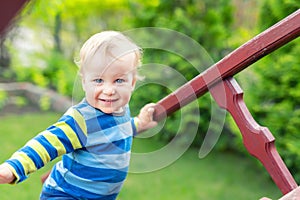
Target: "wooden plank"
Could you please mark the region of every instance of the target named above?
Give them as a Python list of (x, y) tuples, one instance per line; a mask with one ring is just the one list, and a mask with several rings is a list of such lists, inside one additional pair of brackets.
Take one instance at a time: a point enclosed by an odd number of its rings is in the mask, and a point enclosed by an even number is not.
[(175, 91), (158, 102), (155, 108), (154, 120), (159, 121), (199, 97), (206, 93), (209, 87), (227, 77), (233, 76), (264, 56), (274, 51), (285, 44), (300, 36), (300, 9), (295, 12), (263, 32), (252, 39), (243, 45), (199, 75)]

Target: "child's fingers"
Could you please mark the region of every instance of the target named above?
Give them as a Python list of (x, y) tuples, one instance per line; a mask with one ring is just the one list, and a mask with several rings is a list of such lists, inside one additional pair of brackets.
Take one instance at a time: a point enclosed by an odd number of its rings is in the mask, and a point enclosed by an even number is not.
[(147, 114), (150, 120), (152, 121), (153, 119), (153, 114), (155, 110), (153, 106), (156, 104), (151, 103), (153, 104), (148, 104), (147, 107), (148, 107), (147, 110)]
[(147, 109), (148, 113), (148, 115), (152, 116), (151, 117), (151, 119), (154, 112), (154, 108), (152, 107), (151, 107)]
[(0, 166), (0, 184), (11, 183), (15, 178), (15, 177), (12, 172), (9, 168), (6, 163), (2, 164)]
[(153, 121), (153, 115), (155, 110), (154, 106), (156, 105), (155, 103), (151, 103), (146, 105), (142, 108), (138, 117), (139, 121), (139, 131), (143, 131), (148, 129), (151, 128), (155, 127), (157, 124), (157, 122), (155, 121)]

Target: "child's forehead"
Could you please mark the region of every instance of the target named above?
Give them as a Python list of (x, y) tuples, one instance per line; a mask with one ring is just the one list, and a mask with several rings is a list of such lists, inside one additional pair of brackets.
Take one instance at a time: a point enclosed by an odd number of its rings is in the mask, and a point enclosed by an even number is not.
[(125, 78), (134, 74), (134, 70), (130, 70), (123, 68), (108, 68), (106, 69), (96, 69), (82, 73), (84, 74), (84, 76), (94, 79), (95, 78), (109, 79), (110, 78)]
[(96, 54), (92, 57), (91, 58), (89, 64), (91, 67), (102, 68), (106, 68), (111, 66), (126, 65), (129, 67), (133, 65), (137, 65), (135, 64), (138, 63), (139, 58), (137, 56), (135, 52), (129, 52), (129, 53), (117, 55), (110, 54), (106, 54), (104, 57), (101, 53)]
[(137, 60), (136, 56), (133, 52), (128, 54), (127, 54), (117, 58), (112, 57), (104, 59), (100, 59), (99, 57), (95, 56), (91, 60), (91, 61), (87, 67), (83, 70), (85, 71), (89, 71), (95, 74), (101, 74), (109, 72), (117, 74), (127, 74), (136, 70)]

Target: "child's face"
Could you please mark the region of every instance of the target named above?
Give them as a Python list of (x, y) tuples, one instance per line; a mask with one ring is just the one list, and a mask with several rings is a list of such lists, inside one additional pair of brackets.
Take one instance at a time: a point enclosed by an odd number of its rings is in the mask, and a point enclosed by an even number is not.
[(93, 58), (88, 69), (83, 70), (82, 79), (83, 88), (85, 91), (86, 99), (89, 104), (105, 113), (110, 114), (114, 113), (121, 112), (123, 107), (129, 102), (130, 98), (136, 82), (135, 72), (136, 68), (136, 55), (132, 52), (121, 57), (114, 61), (108, 66), (99, 66), (99, 62), (97, 58)]

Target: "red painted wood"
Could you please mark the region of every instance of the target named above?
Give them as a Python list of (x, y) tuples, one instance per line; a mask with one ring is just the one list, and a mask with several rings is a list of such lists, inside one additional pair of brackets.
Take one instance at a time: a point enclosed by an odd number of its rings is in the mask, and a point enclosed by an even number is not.
[(243, 137), (243, 141), (244, 145), (250, 154), (257, 158), (262, 163), (269, 173), (276, 184), (283, 194), (285, 194), (297, 188), (297, 184), (279, 155), (274, 144), (275, 139), (267, 127), (263, 127), (256, 123), (246, 106), (243, 99), (243, 92), (239, 85), (234, 78), (228, 78), (220, 82), (210, 89), (211, 94), (219, 106), (227, 110), (232, 116), (235, 121), (241, 132)]
[(297, 188), (297, 184), (290, 173), (277, 151), (274, 144), (275, 140), (268, 128), (259, 126), (252, 117), (247, 108), (243, 100), (243, 93), (236, 82), (231, 77), (264, 56), (272, 52), (287, 43), (300, 36), (300, 9), (249, 41), (196, 77), (163, 99), (158, 102), (155, 108), (154, 119), (158, 121), (171, 114), (202, 95), (209, 90), (219, 105), (229, 111), (235, 120), (242, 133), (244, 144), (249, 153), (259, 159), (265, 167), (280, 190), (285, 194)]
[(29, 0), (1, 0), (0, 3), (0, 36), (4, 36), (5, 32), (5, 31), (12, 22), (15, 17), (21, 9)]
[(249, 41), (199, 75), (163, 99), (158, 102), (155, 109), (154, 120), (159, 121), (192, 101), (206, 93), (209, 87), (221, 80), (234, 75), (264, 56), (296, 38), (300, 35), (300, 9), (279, 22)]

